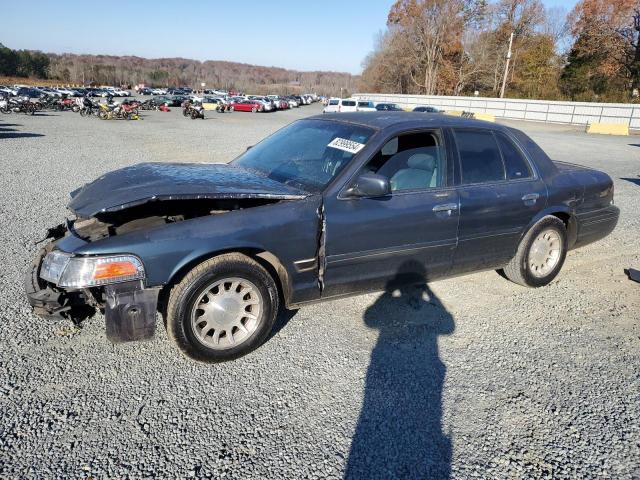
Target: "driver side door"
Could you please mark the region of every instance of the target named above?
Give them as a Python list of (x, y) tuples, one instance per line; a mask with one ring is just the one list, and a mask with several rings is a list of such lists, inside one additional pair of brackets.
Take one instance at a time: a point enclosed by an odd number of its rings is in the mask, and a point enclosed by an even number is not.
[(390, 178), (391, 194), (376, 198), (339, 196), (325, 199), (326, 243), (326, 269), (323, 280), (323, 297), (331, 297), (366, 291), (386, 289), (393, 283), (426, 282), (445, 275), (450, 271), (457, 240), (459, 201), (457, 190), (453, 186), (452, 163), (448, 160), (442, 132), (437, 129), (400, 135), (389, 140), (382, 149), (371, 158), (360, 173), (375, 173)]

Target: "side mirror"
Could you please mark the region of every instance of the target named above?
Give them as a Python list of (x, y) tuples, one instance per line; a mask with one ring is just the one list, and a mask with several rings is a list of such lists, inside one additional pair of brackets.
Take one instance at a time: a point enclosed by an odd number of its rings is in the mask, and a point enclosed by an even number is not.
[(389, 179), (384, 176), (372, 173), (364, 173), (359, 176), (353, 184), (353, 185), (346, 190), (345, 194), (350, 197), (380, 197), (388, 195), (391, 193), (391, 188)]

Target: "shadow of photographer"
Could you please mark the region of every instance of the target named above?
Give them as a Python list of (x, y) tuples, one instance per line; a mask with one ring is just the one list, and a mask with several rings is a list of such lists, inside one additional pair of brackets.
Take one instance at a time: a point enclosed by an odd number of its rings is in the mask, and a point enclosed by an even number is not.
[(345, 479), (443, 479), (449, 477), (452, 451), (451, 439), (442, 430), (442, 393), (446, 370), (438, 351), (438, 336), (452, 334), (455, 328), (454, 319), (426, 283), (424, 268), (418, 262), (408, 262), (402, 265), (394, 279), (387, 284), (386, 292), (365, 312), (364, 319), (368, 327), (379, 331), (377, 343), (372, 352), (367, 374), (362, 408), (348, 457)]

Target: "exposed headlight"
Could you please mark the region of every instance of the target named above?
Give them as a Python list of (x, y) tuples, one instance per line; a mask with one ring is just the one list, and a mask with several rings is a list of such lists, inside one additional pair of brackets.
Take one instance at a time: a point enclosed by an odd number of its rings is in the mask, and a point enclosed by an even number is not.
[(67, 253), (59, 251), (51, 251), (45, 258), (41, 266), (40, 277), (49, 282), (54, 283), (61, 287), (74, 288), (83, 288), (144, 279), (145, 277), (144, 267), (137, 257), (130, 255), (122, 255), (91, 257), (73, 257)]

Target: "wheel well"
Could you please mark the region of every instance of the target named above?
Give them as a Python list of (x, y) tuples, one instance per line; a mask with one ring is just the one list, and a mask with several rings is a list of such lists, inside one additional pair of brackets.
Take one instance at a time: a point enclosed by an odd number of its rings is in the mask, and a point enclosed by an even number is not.
[(159, 293), (158, 302), (158, 310), (166, 319), (166, 307), (169, 295), (173, 286), (180, 282), (195, 266), (207, 260), (220, 255), (230, 253), (240, 253), (247, 256), (261, 265), (271, 276), (276, 284), (280, 298), (280, 304), (286, 306), (290, 297), (288, 285), (288, 275), (285, 268), (275, 256), (268, 252), (263, 250), (250, 248), (241, 248), (237, 249), (230, 249), (218, 251), (193, 259), (178, 270), (163, 287)]
[(577, 222), (575, 217), (569, 213), (565, 212), (556, 212), (552, 214), (552, 215), (560, 219), (565, 225), (567, 231), (567, 235), (568, 247), (571, 248), (575, 244), (577, 237)]

